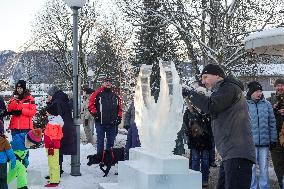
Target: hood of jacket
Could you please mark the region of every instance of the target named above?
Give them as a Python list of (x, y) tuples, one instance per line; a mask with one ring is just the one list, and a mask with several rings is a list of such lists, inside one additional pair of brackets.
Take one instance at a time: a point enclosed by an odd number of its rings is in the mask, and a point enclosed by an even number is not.
[(61, 116), (59, 115), (57, 116), (48, 116), (48, 123), (51, 124), (56, 125), (60, 125), (62, 128), (64, 124), (64, 122)]
[(244, 91), (244, 87), (243, 83), (239, 80), (235, 78), (232, 76), (226, 76), (228, 77), (224, 78), (223, 83), (231, 83), (238, 86), (242, 91)]
[(59, 99), (63, 101), (63, 102), (67, 102), (68, 104), (69, 100), (68, 95), (61, 90), (58, 91), (53, 95), (52, 100), (53, 101), (57, 99)]
[(0, 136), (0, 152), (3, 151), (4, 151), (10, 148), (10, 147), (9, 143), (5, 137), (6, 136)]

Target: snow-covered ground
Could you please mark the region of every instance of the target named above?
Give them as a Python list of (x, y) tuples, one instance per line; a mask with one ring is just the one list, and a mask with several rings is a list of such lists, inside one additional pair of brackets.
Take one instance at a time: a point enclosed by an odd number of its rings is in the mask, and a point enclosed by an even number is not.
[[(87, 155), (93, 154), (96, 152), (96, 148), (90, 144), (85, 145), (81, 144), (81, 153), (80, 157), (81, 161), (81, 172), (82, 176), (75, 177), (70, 175), (71, 167), (70, 162), (71, 164), (71, 156), (64, 156), (63, 168), (64, 172), (62, 175), (60, 185), (56, 188), (61, 189), (98, 189), (98, 183), (110, 183), (117, 182), (117, 175), (114, 173), (117, 172), (117, 166), (113, 167), (110, 171), (108, 177), (103, 177), (103, 172), (100, 170), (98, 165), (87, 166), (87, 158), (86, 160)], [(30, 164), (28, 168), (28, 189), (45, 189), (44, 185), (47, 184), (47, 180), (44, 177), (48, 175), (48, 164), (46, 152), (44, 148), (37, 149), (31, 149), (29, 158)], [(124, 146), (126, 139), (126, 135), (118, 134), (115, 146)], [(9, 185), (9, 188), (14, 189), (16, 188), (16, 183), (15, 181)], [(7, 127), (7, 120), (5, 124)], [(6, 134), (9, 136), (10, 140), (10, 134)]]
[[(82, 176), (76, 177), (70, 175), (71, 167), (70, 165), (71, 161), (71, 156), (64, 156), (63, 168), (65, 172), (62, 175), (60, 185), (56, 188), (61, 189), (98, 189), (98, 183), (113, 183), (117, 182), (117, 175), (114, 174), (117, 172), (117, 166), (112, 168), (109, 173), (108, 177), (104, 177), (102, 172), (97, 165), (87, 166), (87, 155), (93, 154), (96, 152), (96, 148), (90, 144), (81, 144), (80, 148), (81, 156), (81, 172)], [(46, 153), (44, 148), (30, 150), (30, 164), (28, 168), (28, 185), (29, 189), (45, 189), (44, 185), (48, 182), (44, 177), (48, 175), (48, 166)], [(124, 146), (126, 141), (126, 137), (125, 133), (123, 134), (118, 134), (115, 146)], [(277, 180), (272, 163), (270, 157), (269, 175), (270, 179), (275, 181)], [(216, 174), (215, 176), (211, 175), (210, 179), (216, 180), (211, 182), (216, 183), (218, 172), (211, 170), (211, 174)], [(15, 181), (9, 185), (9, 189), (15, 189), (16, 185)], [(81, 132), (82, 138), (84, 138), (83, 129), (81, 126)], [(7, 128), (8, 121), (6, 121), (5, 125)], [(10, 141), (10, 134), (7, 134)], [(120, 130), (120, 133), (123, 133), (123, 130)], [(216, 160), (219, 161), (218, 155)]]

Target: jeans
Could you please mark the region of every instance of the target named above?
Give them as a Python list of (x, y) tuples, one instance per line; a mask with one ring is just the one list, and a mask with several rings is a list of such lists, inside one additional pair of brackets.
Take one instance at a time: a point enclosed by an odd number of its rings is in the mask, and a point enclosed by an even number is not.
[(0, 163), (0, 189), (8, 189), (7, 178), (7, 163)]
[(233, 158), (235, 159), (231, 159), (223, 161), (222, 162), (220, 166), (219, 175), (218, 181), (216, 189), (248, 189), (250, 188), (252, 173), (252, 168), (253, 162), (249, 160), (241, 158)]
[[(269, 147), (257, 147), (255, 148), (256, 152), (256, 162), (257, 163), (253, 165), (252, 172), (252, 176), (251, 189), (257, 189), (259, 185), (259, 189), (269, 189), (270, 187), (269, 183), (268, 164), (268, 159)], [(258, 165), (259, 167), (260, 172), (259, 174), (259, 178), (257, 178), (256, 171), (256, 164)]]
[(11, 132), (12, 137), (13, 136), (20, 133), (25, 133), (26, 134), (32, 129), (12, 129)]
[(128, 130), (127, 139), (125, 147), (125, 159), (129, 160), (129, 149), (132, 148), (139, 147), (141, 145), (140, 142), (139, 138), (138, 131), (136, 124), (132, 124)]
[[(209, 150), (203, 150), (201, 151), (194, 149), (191, 150), (192, 156), (192, 163), (191, 168), (196, 171), (201, 171), (201, 172), (202, 174), (202, 183), (208, 183), (209, 173), (209, 167), (210, 169), (209, 160)], [(201, 165), (201, 170), (200, 169), (200, 163)]]
[(274, 148), (270, 150), (273, 164), (274, 168), (278, 181), (278, 183), (281, 189), (283, 187), (282, 182), (282, 178), (284, 174), (284, 148), (282, 147), (278, 144), (277, 147)]
[[(284, 185), (284, 176), (283, 174), (282, 181), (282, 187)], [(282, 188), (282, 189), (283, 189), (284, 188)]]
[(215, 149), (215, 145), (212, 146), (214, 147), (210, 150), (209, 151), (209, 164), (215, 163), (215, 153), (216, 155)]
[(106, 134), (107, 141), (106, 145), (106, 149), (109, 149), (113, 147), (114, 145), (115, 138), (117, 134), (116, 127), (117, 126), (109, 125), (101, 125), (100, 122), (96, 122), (95, 124), (97, 136), (97, 154), (98, 154), (104, 151), (104, 139)]

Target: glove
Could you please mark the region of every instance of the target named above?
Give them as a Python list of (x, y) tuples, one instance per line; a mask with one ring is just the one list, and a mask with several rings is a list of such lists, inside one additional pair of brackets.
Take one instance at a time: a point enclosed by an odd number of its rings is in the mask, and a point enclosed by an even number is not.
[(7, 111), (6, 111), (2, 109), (0, 109), (0, 117), (5, 117), (7, 115)]
[(124, 125), (124, 128), (128, 131), (130, 127), (129, 125)]
[(22, 114), (22, 110), (11, 110), (13, 111), (7, 113), (10, 115), (20, 116)]
[(187, 87), (183, 87), (182, 90), (182, 95), (185, 99), (185, 97), (189, 97), (192, 91), (192, 88)]
[(271, 142), (269, 147), (271, 148), (269, 149), (273, 149), (276, 148), (277, 144), (276, 142)]
[(96, 122), (100, 122), (101, 121), (101, 117), (99, 113), (96, 113), (94, 116), (94, 118)]
[(28, 158), (24, 158), (23, 161), (23, 165), (27, 168), (29, 164), (29, 162)]
[(14, 169), (16, 166), (16, 159), (12, 160), (10, 162), (10, 169)]
[(121, 117), (117, 117), (116, 122), (115, 120), (115, 125), (117, 125), (118, 126), (121, 122), (122, 118)]
[(48, 155), (53, 156), (54, 154), (54, 148), (48, 148)]

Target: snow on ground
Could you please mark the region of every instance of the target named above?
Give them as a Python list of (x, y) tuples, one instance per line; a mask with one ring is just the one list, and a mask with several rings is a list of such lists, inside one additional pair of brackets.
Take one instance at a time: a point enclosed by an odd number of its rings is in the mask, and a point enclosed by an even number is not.
[[(108, 177), (103, 177), (103, 172), (100, 170), (98, 165), (87, 166), (87, 156), (96, 152), (96, 148), (90, 144), (85, 145), (81, 144), (80, 146), (81, 172), (82, 176), (75, 177), (70, 175), (71, 169), (71, 156), (64, 156), (63, 168), (64, 172), (62, 175), (60, 185), (55, 188), (62, 189), (97, 189), (99, 183), (112, 183), (117, 182), (117, 175), (114, 174), (117, 172), (117, 166), (113, 167), (110, 171)], [(36, 149), (31, 149), (29, 158), (30, 164), (28, 168), (28, 189), (45, 189), (44, 185), (47, 184), (47, 180), (44, 177), (48, 175), (48, 163), (45, 148), (40, 148)], [(118, 134), (116, 141), (115, 146), (124, 146), (126, 139), (126, 134)], [(15, 181), (8, 186), (12, 189), (16, 188), (16, 183)], [(8, 121), (4, 122), (7, 128)], [(10, 134), (6, 134), (9, 136), (9, 140), (11, 141)]]
[[(82, 176), (76, 177), (70, 175), (71, 167), (70, 165), (71, 161), (71, 156), (64, 156), (63, 169), (65, 171), (62, 175), (60, 185), (55, 188), (62, 189), (98, 189), (98, 183), (113, 183), (117, 182), (117, 175), (114, 174), (117, 172), (117, 166), (112, 168), (109, 173), (108, 177), (103, 177), (103, 172), (99, 169), (98, 165), (87, 166), (87, 155), (93, 154), (96, 152), (96, 148), (90, 144), (85, 145), (81, 144), (80, 146), (81, 168), (81, 172)], [(48, 182), (44, 177), (48, 175), (48, 169), (47, 156), (44, 148), (37, 149), (30, 149), (30, 164), (28, 168), (28, 189), (45, 189), (44, 185)], [(122, 128), (119, 133), (114, 146), (124, 146), (126, 141), (126, 134)], [(271, 180), (276, 181), (277, 180), (272, 163), (270, 158), (269, 169), (269, 176)], [(218, 171), (211, 170), (211, 174), (210, 178), (214, 185), (216, 184), (217, 180)], [(14, 189), (17, 187), (15, 181), (9, 185), (9, 188)], [(220, 157), (217, 156), (217, 161), (219, 165), (220, 161)], [(9, 121), (5, 121), (5, 126), (7, 129), (8, 122)], [(84, 135), (82, 127), (81, 128), (81, 135)], [(7, 134), (10, 141), (11, 139), (10, 134)]]

